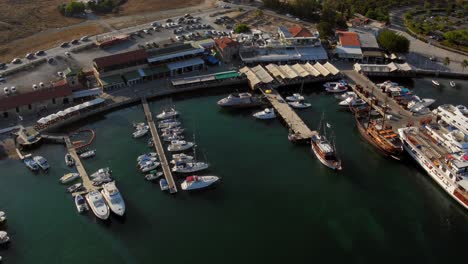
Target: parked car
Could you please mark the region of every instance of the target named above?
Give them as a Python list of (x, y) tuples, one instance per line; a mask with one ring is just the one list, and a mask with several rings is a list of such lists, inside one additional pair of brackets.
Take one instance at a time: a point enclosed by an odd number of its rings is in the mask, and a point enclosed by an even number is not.
[(142, 31), (146, 34), (150, 34), (149, 30), (145, 29)]
[(86, 36), (81, 37), (80, 40), (83, 41), (88, 41), (89, 40), (89, 36), (86, 35)]
[(4, 75), (0, 75), (0, 83), (5, 83), (6, 81), (6, 79), (2, 76)]
[(71, 41), (71, 45), (72, 44), (74, 45), (79, 44), (79, 40), (77, 39), (75, 39)]
[(61, 71), (57, 72), (57, 75), (61, 77), (65, 76), (64, 75), (63, 72), (59, 72)]
[(39, 85), (39, 87), (44, 88), (45, 86), (46, 85), (42, 82), (40, 82)]
[(66, 56), (71, 57), (71, 53), (69, 52), (65, 52), (65, 54)]
[(31, 53), (27, 53), (25, 57), (26, 58), (30, 60), (34, 58), (34, 55)]
[(11, 62), (11, 63), (16, 64), (18, 64), (22, 62), (21, 59), (17, 58), (14, 58)]
[(169, 19), (166, 20), (167, 23), (172, 22), (173, 22), (173, 20), (169, 18)]
[(40, 56), (45, 55), (45, 51), (41, 50), (37, 51), (35, 54), (36, 56)]
[(67, 42), (63, 42), (60, 46), (60, 47), (65, 48), (70, 44)]
[(35, 84), (33, 84), (32, 87), (33, 90), (37, 90), (38, 86)]
[(54, 62), (54, 58), (51, 57), (47, 59), (47, 61), (50, 65), (51, 64)]
[(4, 87), (4, 93), (5, 95), (9, 95), (10, 93), (10, 91), (8, 87)]
[(0, 63), (0, 69), (5, 69), (7, 64), (5, 63)]
[(10, 92), (13, 94), (17, 92), (17, 90), (15, 86), (11, 86), (10, 88)]

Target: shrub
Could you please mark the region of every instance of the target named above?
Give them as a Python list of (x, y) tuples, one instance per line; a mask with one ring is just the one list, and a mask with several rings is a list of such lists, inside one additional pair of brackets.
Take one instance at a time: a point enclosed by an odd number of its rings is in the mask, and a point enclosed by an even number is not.
[(398, 35), (392, 31), (388, 30), (383, 30), (379, 35), (377, 39), (382, 48), (383, 48), (391, 52), (406, 53), (409, 51), (409, 46), (410, 44), (408, 39), (402, 36)]

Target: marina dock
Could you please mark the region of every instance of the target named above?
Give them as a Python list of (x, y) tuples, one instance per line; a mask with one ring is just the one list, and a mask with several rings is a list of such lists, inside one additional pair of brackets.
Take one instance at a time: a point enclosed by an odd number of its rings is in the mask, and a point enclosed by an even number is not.
[(65, 137), (64, 138), (65, 144), (68, 151), (72, 157), (74, 159), (76, 168), (82, 180), (83, 186), (85, 187), (86, 191), (84, 191), (73, 193), (73, 196), (80, 194), (87, 193), (96, 190), (100, 189), (100, 187), (97, 187), (92, 184), (93, 183), (83, 165), (78, 154), (77, 154), (75, 146), (72, 143), (69, 137), (67, 136)]
[(142, 97), (141, 99), (146, 119), (147, 119), (148, 125), (150, 129), (151, 134), (154, 145), (160, 159), (161, 166), (163, 170), (164, 175), (168, 184), (170, 193), (177, 193), (177, 187), (172, 174), (169, 164), (165, 155), (164, 149), (157, 130), (146, 98)]
[(299, 141), (305, 141), (309, 140), (312, 136), (317, 134), (317, 131), (312, 131), (302, 120), (297, 114), (288, 104), (275, 89), (271, 89), (271, 92), (267, 93), (262, 89), (260, 89), (270, 103), (286, 124), (291, 131), (295, 134), (296, 139)]

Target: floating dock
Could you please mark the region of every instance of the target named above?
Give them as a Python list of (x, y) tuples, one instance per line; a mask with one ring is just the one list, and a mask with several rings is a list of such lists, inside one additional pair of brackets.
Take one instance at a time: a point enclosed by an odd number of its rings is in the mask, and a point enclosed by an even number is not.
[(271, 104), (276, 111), (284, 121), (290, 130), (294, 133), (296, 140), (301, 141), (306, 141), (310, 140), (312, 136), (317, 134), (317, 131), (312, 131), (302, 120), (297, 114), (281, 96), (275, 89), (271, 89), (269, 93), (267, 93), (262, 89), (260, 89), (267, 99)]
[(68, 151), (72, 157), (74, 159), (76, 168), (82, 180), (83, 186), (85, 187), (86, 191), (77, 192), (72, 194), (74, 196), (86, 193), (100, 189), (100, 187), (97, 187), (92, 184), (93, 183), (85, 169), (76, 151), (75, 147), (68, 136), (67, 135), (64, 139), (66, 146), (66, 147)]
[(152, 114), (147, 101), (145, 97), (141, 98), (144, 111), (150, 130), (154, 145), (160, 159), (161, 166), (163, 170), (164, 175), (168, 184), (170, 193), (177, 193), (177, 187), (175, 182), (168, 162), (165, 155), (164, 149), (157, 130), (153, 119)]

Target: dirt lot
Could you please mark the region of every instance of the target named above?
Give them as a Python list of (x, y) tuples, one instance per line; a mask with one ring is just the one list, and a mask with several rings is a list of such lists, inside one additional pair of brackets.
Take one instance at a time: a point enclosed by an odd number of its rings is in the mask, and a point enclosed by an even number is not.
[[(109, 30), (109, 25), (120, 24), (116, 28), (120, 28), (137, 24), (149, 21), (151, 12), (155, 12), (170, 9), (193, 6), (206, 2), (212, 2), (212, 0), (130, 0), (122, 6), (121, 13), (117, 15), (108, 15), (98, 20), (86, 21), (82, 19), (64, 17), (56, 10), (59, 3), (67, 2), (69, 0), (0, 0), (0, 7), (1, 12), (0, 23), (0, 62), (7, 62), (16, 57), (22, 57), (29, 52), (51, 47), (61, 42), (70, 40), (77, 37), (85, 35), (92, 35), (104, 32)], [(135, 15), (141, 13), (143, 18)]]
[(278, 26), (284, 26), (288, 28), (294, 26), (298, 26), (296, 25), (302, 26), (308, 29), (312, 32), (316, 31), (316, 29), (301, 22), (293, 22), (274, 16), (268, 14), (264, 14), (260, 16), (256, 16), (256, 14), (254, 11), (250, 11), (233, 18), (237, 23), (244, 23), (248, 25), (253, 29), (257, 29), (265, 32), (274, 33), (278, 33)]

